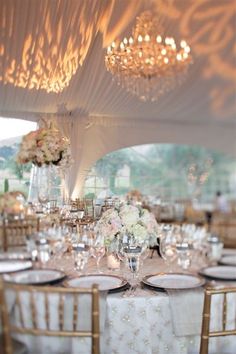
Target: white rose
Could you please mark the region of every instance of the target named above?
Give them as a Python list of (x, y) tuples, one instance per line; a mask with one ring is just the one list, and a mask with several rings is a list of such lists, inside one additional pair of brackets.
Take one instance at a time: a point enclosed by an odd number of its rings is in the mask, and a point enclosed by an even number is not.
[(136, 241), (137, 240), (139, 242), (145, 241), (148, 237), (146, 228), (143, 226), (139, 224), (135, 224), (137, 225), (133, 225), (131, 229), (131, 233), (132, 233)]
[(134, 206), (130, 205), (126, 205), (121, 207), (120, 212), (119, 214), (123, 225), (128, 226), (133, 225), (137, 223), (139, 219), (139, 209)]

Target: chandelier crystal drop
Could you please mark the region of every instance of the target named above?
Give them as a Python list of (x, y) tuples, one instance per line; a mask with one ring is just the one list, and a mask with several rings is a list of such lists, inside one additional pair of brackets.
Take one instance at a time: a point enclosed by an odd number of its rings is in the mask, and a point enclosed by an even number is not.
[(105, 57), (105, 62), (107, 70), (113, 75), (121, 86), (134, 95), (139, 97), (142, 101), (156, 101), (159, 96), (172, 89), (177, 85), (181, 83), (186, 75), (190, 63), (192, 63), (192, 59), (189, 46), (185, 40), (181, 40), (179, 50), (177, 47), (174, 38), (170, 37), (163, 38), (160, 32), (160, 28), (158, 18), (153, 16), (150, 11), (144, 11), (136, 20), (136, 24), (133, 30), (133, 35), (129, 38), (125, 38), (119, 43), (114, 41), (107, 49), (107, 53)]

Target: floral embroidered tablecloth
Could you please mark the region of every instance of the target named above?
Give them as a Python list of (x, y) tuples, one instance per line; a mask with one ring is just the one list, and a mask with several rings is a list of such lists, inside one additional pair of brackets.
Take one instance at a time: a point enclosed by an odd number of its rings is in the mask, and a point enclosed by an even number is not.
[[(138, 288), (134, 297), (124, 297), (122, 293), (108, 294), (106, 300), (106, 314), (104, 320), (104, 329), (101, 335), (101, 354), (199, 354), (199, 335), (178, 337), (174, 334), (172, 322), (172, 316), (170, 306), (170, 298), (167, 293), (140, 288)], [(22, 338), (27, 343), (30, 353), (35, 354), (53, 353), (62, 354), (90, 354), (89, 340), (85, 339), (44, 338), (26, 337)], [(209, 353), (234, 354), (236, 346), (236, 336), (222, 338), (212, 339)], [(141, 276), (165, 271), (165, 263), (156, 255), (151, 259), (147, 259), (142, 269)], [(45, 267), (64, 270), (70, 277), (78, 276), (77, 272), (73, 269), (73, 262), (71, 258), (66, 256), (59, 261), (50, 261)], [(86, 270), (86, 274), (95, 272), (95, 264), (91, 261)], [(112, 273), (125, 276), (127, 270), (122, 268), (120, 272)], [(105, 258), (102, 264), (102, 270), (107, 273)], [(231, 312), (236, 314), (236, 307), (232, 304)]]

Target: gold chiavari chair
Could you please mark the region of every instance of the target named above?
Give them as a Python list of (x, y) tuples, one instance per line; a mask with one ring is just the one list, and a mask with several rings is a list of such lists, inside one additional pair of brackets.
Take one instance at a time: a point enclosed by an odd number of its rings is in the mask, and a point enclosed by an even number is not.
[[(92, 339), (91, 350), (91, 354), (100, 354), (100, 341), (99, 318), (99, 293), (98, 286), (94, 285), (90, 288), (73, 288), (33, 286), (6, 283), (0, 278), (0, 296), (2, 303), (1, 309), (2, 313), (4, 333), (4, 354), (13, 354), (11, 335), (9, 334), (14, 333), (26, 334), (38, 336), (63, 337), (79, 337), (77, 338), (87, 337)], [(80, 317), (79, 302), (84, 294), (88, 295), (91, 300), (90, 312), (88, 309), (87, 316), (91, 318), (91, 327), (87, 330), (83, 330), (77, 327), (83, 325), (85, 319)], [(14, 310), (19, 314), (19, 321), (11, 322), (7, 308), (6, 295), (7, 291), (13, 291), (15, 298)], [(58, 328), (53, 325), (53, 329), (50, 321), (52, 314), (50, 310), (50, 295), (52, 296), (58, 294), (58, 304), (57, 308), (58, 314)], [(29, 298), (29, 304), (26, 311), (24, 311), (23, 299)], [(71, 314), (65, 307), (69, 300), (72, 303)], [(44, 322), (42, 325), (42, 314), (44, 314)], [(39, 304), (39, 294), (41, 296), (40, 307)], [(71, 322), (69, 327), (68, 315)], [(24, 296), (21, 296), (22, 291)], [(53, 317), (56, 317), (55, 312)], [(79, 354), (79, 346), (78, 353)]]
[[(227, 294), (236, 293), (236, 287), (230, 287), (228, 288), (215, 289), (213, 288), (206, 288), (204, 298), (203, 314), (202, 325), (201, 337), (200, 350), (200, 354), (208, 354), (209, 340), (210, 338), (215, 337), (227, 336), (232, 335), (236, 335), (236, 322), (233, 329), (226, 329), (227, 321), (227, 306), (228, 302), (227, 298)], [(219, 330), (211, 331), (210, 328), (210, 322), (212, 317), (211, 314), (211, 309), (212, 297), (220, 293), (223, 297), (222, 326)]]
[(114, 208), (117, 202), (117, 200), (116, 199), (108, 198), (104, 200), (104, 203), (102, 207), (102, 213), (109, 209)]
[(225, 247), (228, 248), (236, 248), (236, 240), (235, 236), (236, 230), (236, 226), (235, 217), (233, 217), (225, 220), (213, 221), (213, 223), (211, 231), (219, 235), (223, 242)]
[(3, 223), (0, 228), (1, 238), (1, 245), (4, 251), (6, 252), (10, 249), (8, 248), (17, 247), (21, 247), (26, 245), (26, 238), (32, 234), (39, 231), (40, 227), (40, 222), (39, 218), (33, 218), (29, 217), (24, 219), (10, 221), (5, 219), (4, 218)]
[(84, 199), (85, 207), (85, 215), (87, 219), (93, 220), (94, 218), (94, 200), (92, 199)]
[(74, 201), (74, 207), (75, 205), (77, 209), (80, 210), (85, 210), (86, 206), (85, 201), (84, 199), (76, 198)]

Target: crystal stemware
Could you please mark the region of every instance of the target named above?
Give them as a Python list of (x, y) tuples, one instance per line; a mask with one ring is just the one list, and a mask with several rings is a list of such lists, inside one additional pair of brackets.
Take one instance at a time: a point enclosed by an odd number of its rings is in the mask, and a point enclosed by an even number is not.
[(73, 249), (74, 263), (74, 269), (80, 273), (80, 275), (83, 271), (85, 267), (88, 262), (89, 256), (89, 247), (87, 246), (83, 247), (75, 247), (77, 248)]
[(150, 253), (149, 243), (148, 241), (144, 241), (141, 245), (142, 248), (140, 256), (140, 261), (142, 267), (143, 265), (145, 260), (149, 257)]
[(96, 236), (95, 240), (94, 241), (92, 246), (91, 244), (91, 255), (95, 258), (96, 262), (97, 270), (98, 273), (101, 273), (100, 266), (100, 262), (103, 257), (105, 254), (106, 250), (104, 242), (104, 238), (98, 233)]
[(93, 254), (92, 254), (93, 256), (96, 260), (97, 272), (100, 273), (101, 273), (100, 266), (100, 262), (103, 257), (105, 254), (105, 246), (103, 245), (94, 245), (93, 248)]
[(170, 272), (172, 272), (171, 265), (176, 259), (177, 257), (177, 253), (176, 246), (177, 240), (176, 235), (173, 228), (171, 226), (168, 228), (164, 229), (161, 236), (159, 241), (160, 245), (160, 253), (162, 258), (163, 258), (167, 265), (169, 273)]
[(176, 247), (178, 259), (178, 264), (183, 270), (187, 270), (191, 265), (191, 249), (189, 243), (185, 241), (184, 241), (176, 244)]
[(131, 276), (132, 277), (128, 276), (131, 287), (129, 291), (125, 293), (125, 296), (134, 296), (135, 291), (137, 287), (140, 265), (140, 258), (142, 250), (142, 246), (126, 246), (128, 247), (124, 247), (123, 251), (125, 256), (128, 267), (131, 272)]
[(47, 209), (47, 204), (49, 200), (48, 194), (47, 191), (39, 191), (38, 194), (38, 200), (42, 209), (43, 213), (45, 213)]

